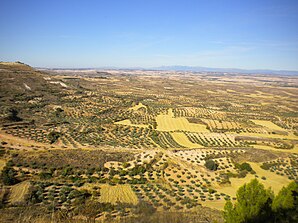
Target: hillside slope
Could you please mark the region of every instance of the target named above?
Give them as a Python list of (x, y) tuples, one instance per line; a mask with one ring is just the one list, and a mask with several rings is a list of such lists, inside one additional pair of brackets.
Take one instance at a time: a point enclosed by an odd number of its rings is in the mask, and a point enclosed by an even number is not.
[(51, 103), (55, 103), (60, 97), (63, 93), (65, 89), (61, 84), (54, 84), (50, 77), (45, 73), (38, 71), (31, 67), (25, 64), (19, 62), (13, 63), (4, 62), (0, 62), (0, 112), (1, 122), (8, 122), (7, 117), (12, 109), (17, 110), (22, 119), (27, 120), (32, 119), (34, 114), (40, 109), (44, 106)]

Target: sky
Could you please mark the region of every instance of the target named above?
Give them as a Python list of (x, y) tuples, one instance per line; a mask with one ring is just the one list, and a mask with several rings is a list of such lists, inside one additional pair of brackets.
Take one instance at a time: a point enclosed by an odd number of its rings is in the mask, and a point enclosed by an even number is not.
[(164, 0), (36, 0), (0, 0), (0, 61), (21, 61), (35, 67), (68, 68), (115, 67), (142, 67), (146, 68), (171, 65), (198, 66), (224, 68), (298, 70), (298, 0), (291, 0)]

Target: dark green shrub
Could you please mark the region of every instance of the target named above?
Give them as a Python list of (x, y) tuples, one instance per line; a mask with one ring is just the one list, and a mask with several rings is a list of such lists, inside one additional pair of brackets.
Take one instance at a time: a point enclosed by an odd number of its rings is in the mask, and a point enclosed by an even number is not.
[(211, 159), (207, 160), (206, 159), (205, 165), (207, 169), (208, 167), (208, 169), (213, 171), (217, 170), (218, 166), (218, 164), (214, 161)]

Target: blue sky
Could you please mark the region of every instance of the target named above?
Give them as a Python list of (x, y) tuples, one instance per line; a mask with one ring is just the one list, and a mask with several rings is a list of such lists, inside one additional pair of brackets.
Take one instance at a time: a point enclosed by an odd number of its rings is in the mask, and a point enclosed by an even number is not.
[(0, 61), (22, 61), (33, 66), (54, 67), (101, 67), (105, 66), (128, 67), (152, 67), (166, 65), (176, 65), (255, 69), (277, 69), (298, 70), (298, 1), (294, 0), (233, 0), (204, 0), (96, 0), (71, 0), (34, 0), (0, 0)]

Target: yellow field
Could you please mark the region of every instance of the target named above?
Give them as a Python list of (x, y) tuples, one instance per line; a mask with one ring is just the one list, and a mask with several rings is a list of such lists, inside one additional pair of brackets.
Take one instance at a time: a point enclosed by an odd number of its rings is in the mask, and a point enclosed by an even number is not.
[(273, 99), (277, 96), (273, 95), (268, 95), (254, 94), (247, 94), (249, 95), (244, 95), (246, 96), (254, 98), (260, 98), (269, 99)]
[(189, 140), (185, 134), (181, 132), (173, 132), (175, 133), (170, 133), (174, 140), (179, 144), (185, 147), (190, 148), (203, 148), (203, 146), (199, 144), (193, 143), (190, 141)]
[(126, 119), (121, 121), (115, 122), (115, 124), (124, 125), (132, 126), (136, 127), (140, 127), (147, 128), (148, 126), (149, 125), (141, 124), (132, 124), (130, 120), (128, 119)]
[(212, 200), (214, 201), (207, 200), (203, 202), (202, 203), (203, 206), (219, 210), (223, 210), (225, 205), (226, 201), (222, 199), (223, 200)]
[(285, 131), (286, 130), (278, 126), (270, 121), (264, 120), (250, 120), (253, 122), (258, 125), (260, 125), (273, 130)]
[[(271, 172), (267, 170), (261, 169), (260, 164), (252, 162), (248, 162), (259, 177), (258, 180), (267, 188), (271, 187), (276, 195), (283, 186), (287, 186), (291, 181), (285, 176), (281, 176)], [(232, 185), (221, 187), (216, 188), (217, 191), (222, 192), (234, 197), (239, 187), (241, 187), (243, 184), (248, 183), (253, 179), (255, 178), (255, 176), (251, 174), (247, 174), (245, 178), (230, 178), (231, 184)], [(264, 177), (262, 176), (266, 177), (266, 180), (262, 180), (261, 177)]]
[(287, 186), (291, 181), (285, 176), (281, 176), (271, 172), (267, 170), (262, 169), (258, 163), (249, 162), (254, 171), (255, 170), (257, 174), (261, 179), (262, 176), (266, 177), (266, 180), (260, 180), (264, 185), (264, 186), (268, 188), (269, 188), (270, 186), (276, 195), (283, 186)]
[(105, 184), (100, 186), (101, 187), (100, 192), (101, 196), (100, 197), (100, 202), (109, 202), (113, 204), (115, 204), (118, 202), (122, 203), (126, 203), (137, 204), (138, 202), (137, 196), (135, 194), (132, 190), (130, 186), (131, 185), (119, 185), (113, 186)]
[(26, 196), (29, 191), (30, 186), (30, 182), (25, 181), (15, 185), (11, 188), (11, 192), (9, 198), (9, 202), (12, 204), (20, 203), (25, 201)]
[(207, 130), (205, 125), (201, 124), (197, 124), (191, 123), (185, 118), (180, 117), (175, 119), (172, 110), (173, 109), (169, 109), (168, 114), (164, 115), (158, 115), (156, 118), (157, 126), (157, 130), (160, 131), (178, 131), (176, 130), (195, 132), (209, 132), (209, 130)]
[(227, 194), (233, 197), (235, 197), (238, 189), (240, 187), (245, 183), (247, 183), (251, 181), (251, 180), (255, 178), (254, 175), (250, 174), (247, 174), (245, 178), (230, 178), (231, 185), (227, 186), (221, 186), (215, 189), (219, 192), (222, 192)]

